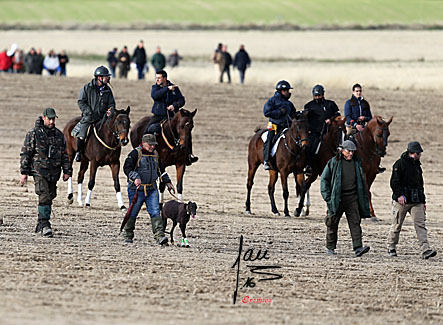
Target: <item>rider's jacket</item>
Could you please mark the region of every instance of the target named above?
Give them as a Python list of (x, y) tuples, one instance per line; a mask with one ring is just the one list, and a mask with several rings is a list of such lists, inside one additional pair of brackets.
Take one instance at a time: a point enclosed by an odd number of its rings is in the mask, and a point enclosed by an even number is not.
[[(166, 118), (169, 113), (170, 118), (171, 117), (180, 110), (179, 109), (185, 105), (185, 99), (178, 87), (171, 91), (167, 87), (173, 85), (168, 79), (167, 81), (167, 85), (163, 87), (156, 84), (152, 85), (151, 96), (154, 101), (152, 109), (152, 113), (156, 116), (162, 117)], [(167, 108), (170, 104), (174, 106), (174, 111), (168, 111)]]
[(326, 119), (332, 119), (340, 115), (339, 109), (335, 102), (331, 100), (321, 99), (323, 100), (313, 100), (304, 105), (304, 109), (308, 111), (308, 120), (310, 131), (313, 133), (321, 133)]
[(112, 113), (115, 108), (115, 102), (112, 91), (108, 85), (98, 87), (97, 82), (94, 78), (90, 83), (85, 84), (79, 94), (78, 101), (78, 105), (82, 113), (82, 122), (92, 123), (97, 121), (101, 119), (106, 113), (109, 108)]
[(350, 99), (346, 101), (344, 108), (344, 114), (346, 118), (346, 125), (349, 126), (355, 127), (360, 116), (365, 116), (365, 123), (369, 122), (372, 118), (372, 116), (369, 103), (362, 97), (358, 98), (353, 95)]
[[(290, 128), (292, 121), (296, 114), (296, 109), (291, 101), (290, 101), (277, 91), (276, 91), (273, 97), (268, 99), (264, 106), (264, 116), (269, 118), (270, 122), (284, 128)], [(282, 112), (282, 108), (286, 109), (286, 112)]]

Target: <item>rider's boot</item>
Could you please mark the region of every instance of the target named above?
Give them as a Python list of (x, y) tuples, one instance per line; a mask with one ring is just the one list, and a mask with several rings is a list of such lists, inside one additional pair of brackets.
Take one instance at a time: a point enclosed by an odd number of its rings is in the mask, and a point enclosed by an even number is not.
[(268, 130), (267, 140), (264, 142), (263, 147), (263, 155), (264, 159), (263, 168), (265, 170), (270, 170), (273, 168), (272, 167), (269, 162), (270, 161), (271, 145), (273, 139), (275, 134), (275, 132), (270, 130), (269, 132)]
[(188, 144), (187, 152), (188, 152), (187, 160), (186, 165), (189, 166), (193, 163), (197, 162), (198, 161), (198, 157), (193, 155), (192, 152), (192, 137), (190, 136)]
[(312, 175), (311, 158), (312, 152), (311, 154), (310, 148), (307, 148), (306, 153), (306, 165), (304, 173), (306, 177), (310, 177)]
[(77, 149), (74, 160), (78, 162), (80, 162), (82, 159), (82, 154), (84, 150), (84, 139), (78, 138), (77, 139)]

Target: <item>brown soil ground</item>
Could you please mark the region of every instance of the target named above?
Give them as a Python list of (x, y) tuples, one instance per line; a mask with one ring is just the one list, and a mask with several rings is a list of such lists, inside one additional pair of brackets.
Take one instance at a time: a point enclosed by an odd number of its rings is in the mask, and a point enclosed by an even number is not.
[[(387, 156), (382, 160), (388, 171), (378, 176), (372, 188), (374, 207), (380, 222), (362, 221), (365, 242), (372, 250), (362, 258), (354, 258), (349, 231), (345, 220), (340, 225), (337, 257), (327, 257), (325, 253), (324, 202), (320, 198), (318, 181), (313, 185), (311, 214), (307, 217), (276, 217), (271, 214), (267, 190), (267, 174), (260, 169), (257, 174), (252, 199), (252, 215), (244, 215), (247, 169), (247, 145), (255, 127), (264, 125), (262, 106), (273, 90), (262, 85), (228, 85), (188, 83), (180, 86), (186, 97), (188, 110), (198, 108), (194, 132), (194, 150), (201, 160), (186, 170), (184, 199), (198, 202), (198, 216), (188, 224), (188, 238), (192, 248), (172, 246), (161, 248), (154, 243), (147, 213), (140, 213), (134, 245), (124, 245), (118, 235), (122, 214), (118, 211), (109, 168), (100, 168), (90, 208), (66, 205), (66, 184), (60, 181), (52, 220), (55, 238), (45, 239), (34, 233), (37, 200), (31, 179), (23, 189), (19, 184), (19, 155), (24, 137), (45, 106), (54, 106), (58, 114), (57, 126), (61, 129), (68, 120), (79, 113), (76, 103), (77, 92), (87, 80), (71, 78), (66, 79), (2, 75), (0, 79), (1, 148), (0, 195), (1, 214), (0, 237), (0, 324), (44, 324), (178, 324), (283, 324), (334, 324), (443, 323), (442, 291), (443, 219), (442, 215), (443, 155), (440, 108), (443, 96), (429, 91), (399, 90), (394, 92), (365, 87), (365, 96), (370, 101), (374, 113), (387, 118), (394, 115)], [(410, 216), (405, 223), (398, 249), (399, 257), (391, 258), (386, 255), (386, 240), (391, 220), (389, 179), (392, 165), (411, 140), (420, 140), (425, 150), (422, 158), (428, 203), (429, 242), (440, 253), (432, 260), (422, 261)], [(130, 105), (132, 124), (148, 113), (152, 104), (148, 83), (118, 80), (113, 82), (115, 96), (120, 109)], [(244, 236), (244, 249), (267, 250), (269, 259), (241, 264), (238, 303), (232, 304), (237, 272), (232, 266), (237, 258), (240, 234)], [(282, 266), (273, 272), (284, 275), (280, 280), (255, 282), (254, 288), (241, 288), (249, 276), (256, 281), (264, 277), (250, 272), (245, 264)], [(342, 107), (350, 93), (347, 88), (328, 89), (328, 95)], [(310, 88), (298, 88), (292, 99), (298, 108), (310, 99)], [(245, 297), (273, 299), (271, 304), (241, 303)], [(296, 205), (295, 189), (290, 187), (290, 210)], [(281, 188), (278, 184), (276, 191), (277, 205), (282, 208)], [(125, 146), (121, 159), (122, 163), (130, 148)], [(126, 184), (125, 176), (120, 173), (121, 184)], [(175, 240), (182, 236), (176, 228)]]

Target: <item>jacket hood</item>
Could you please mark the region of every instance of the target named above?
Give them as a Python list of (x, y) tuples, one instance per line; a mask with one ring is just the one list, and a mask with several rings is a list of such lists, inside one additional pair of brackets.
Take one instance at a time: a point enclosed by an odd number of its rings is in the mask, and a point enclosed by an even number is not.
[(43, 120), (41, 116), (39, 116), (35, 122), (35, 127), (44, 127), (44, 123)]

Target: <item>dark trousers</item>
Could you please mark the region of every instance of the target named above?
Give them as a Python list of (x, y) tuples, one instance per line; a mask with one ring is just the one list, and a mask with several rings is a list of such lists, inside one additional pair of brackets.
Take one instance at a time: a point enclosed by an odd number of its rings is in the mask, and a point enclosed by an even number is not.
[(144, 132), (144, 134), (150, 133), (148, 134), (160, 133), (161, 128), (160, 124), (166, 117), (159, 116), (153, 115), (150, 120)]
[(245, 74), (246, 69), (242, 70), (239, 70), (240, 80), (241, 84), (245, 83), (244, 82)]
[(226, 72), (228, 79), (228, 83), (231, 83), (230, 69), (228, 65), (227, 68), (226, 66), (222, 72), (221, 71), (220, 78), (220, 82), (223, 83), (223, 77)]
[(50, 218), (52, 201), (56, 197), (57, 183), (56, 181), (49, 181), (43, 177), (35, 175), (34, 178), (35, 187), (35, 191), (38, 196), (38, 220), (49, 220)]
[(362, 246), (362, 232), (360, 224), (361, 220), (359, 213), (358, 203), (358, 199), (357, 194), (353, 194), (355, 195), (342, 196), (340, 204), (336, 214), (332, 216), (331, 225), (327, 226), (326, 239), (326, 247), (329, 249), (335, 249), (336, 247), (338, 235), (338, 228), (341, 217), (345, 212), (348, 223), (352, 239), (353, 245), (354, 250)]
[(138, 79), (141, 80), (145, 78), (144, 70), (144, 66), (146, 65), (142, 64), (144, 65), (140, 64), (137, 64)]

